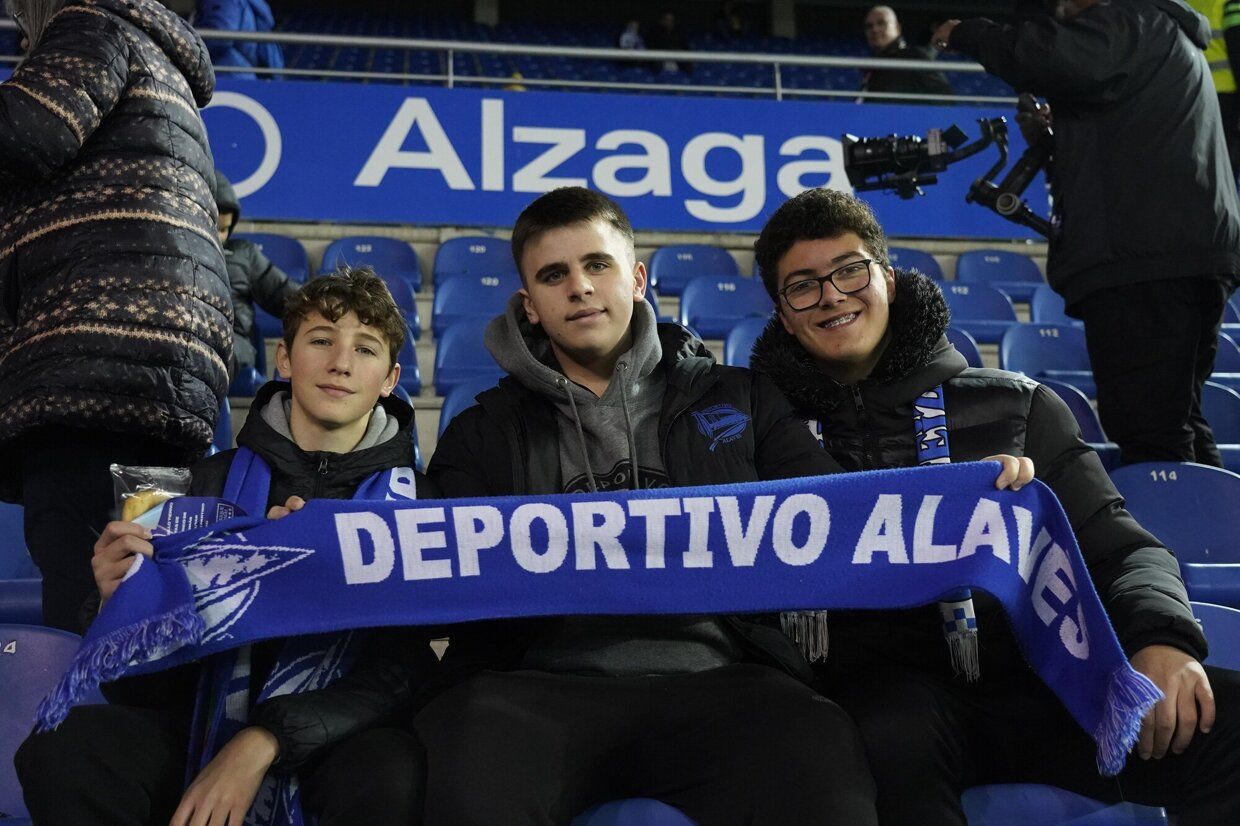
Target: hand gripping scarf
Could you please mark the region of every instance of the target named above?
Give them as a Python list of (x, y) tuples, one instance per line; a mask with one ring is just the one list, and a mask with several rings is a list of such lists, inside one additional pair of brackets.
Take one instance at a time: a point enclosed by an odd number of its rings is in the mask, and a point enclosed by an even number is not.
[[(55, 726), (75, 700), (101, 680), (157, 670), (262, 640), (386, 625), (437, 625), (509, 616), (765, 613), (788, 610), (905, 608), (938, 601), (967, 587), (987, 590), (1003, 605), (1023, 656), (1097, 744), (1099, 769), (1110, 776), (1121, 771), (1145, 713), (1163, 696), (1149, 680), (1130, 668), (1103, 610), (1062, 509), (1048, 487), (1036, 481), (1017, 492), (994, 490), (995, 463), (966, 463), (719, 486), (585, 494), (445, 500), (425, 503), (317, 500), (285, 519), (239, 518), (155, 540), (154, 564), (139, 564), (93, 624), (70, 671), (39, 709), (40, 726)], [(227, 560), (233, 574), (259, 587), (227, 613), (213, 612), (207, 602), (223, 580), (202, 575), (205, 557)]]

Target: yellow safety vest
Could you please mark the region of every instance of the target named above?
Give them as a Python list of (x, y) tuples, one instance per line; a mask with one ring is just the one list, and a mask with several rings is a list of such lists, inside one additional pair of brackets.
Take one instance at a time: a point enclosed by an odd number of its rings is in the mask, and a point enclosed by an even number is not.
[(1230, 67), (1224, 35), (1224, 30), (1240, 24), (1240, 3), (1235, 0), (1189, 0), (1189, 4), (1197, 11), (1207, 18), (1213, 32), (1213, 37), (1205, 52), (1213, 77), (1214, 84), (1218, 93), (1231, 93), (1237, 90), (1236, 82)]

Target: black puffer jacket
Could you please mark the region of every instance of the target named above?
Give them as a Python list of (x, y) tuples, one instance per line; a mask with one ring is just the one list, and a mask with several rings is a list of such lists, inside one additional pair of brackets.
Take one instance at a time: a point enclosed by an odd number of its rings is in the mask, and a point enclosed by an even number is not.
[[(426, 633), (416, 629), (378, 629), (367, 636), (362, 656), (351, 672), (322, 690), (273, 698), (254, 709), (250, 723), (268, 729), (279, 741), (280, 755), (274, 768), (293, 772), (324, 748), (379, 723), (401, 724), (412, 715), (411, 688), (421, 684), (437, 664)], [(288, 388), (287, 384), (272, 381), (260, 389), (237, 441), (263, 458), (273, 471), (267, 507), (284, 504), (289, 497), (351, 499), (359, 483), (377, 471), (414, 464), (412, 443), (413, 409), (394, 396), (381, 400), (385, 411), (400, 422), (400, 431), (384, 444), (347, 454), (304, 451), (274, 430), (260, 415), (275, 394)], [(187, 666), (167, 672), (117, 682), (107, 696), (114, 703), (171, 708), (184, 713), (192, 704), (198, 666)], [(222, 493), (235, 449), (206, 458), (194, 466), (190, 496), (217, 496)], [(252, 673), (266, 676), (279, 652), (280, 641), (253, 645)], [(436, 498), (435, 489), (422, 474), (416, 474), (417, 497)]]
[[(710, 485), (829, 474), (841, 469), (821, 448), (772, 383), (750, 371), (716, 364), (701, 342), (676, 324), (658, 325), (667, 385), (660, 414), (659, 433), (663, 461), (672, 486)], [(477, 405), (461, 412), (442, 435), (428, 471), (432, 479), (448, 497), (552, 494), (564, 491), (559, 461), (556, 413), (550, 401), (507, 376), (497, 386), (479, 395)], [(517, 667), (532, 641), (546, 633), (554, 618), (477, 623), (452, 629), (438, 687), (454, 682), (484, 668), (509, 669)], [(776, 628), (752, 617), (728, 617), (729, 625), (752, 657), (808, 680), (808, 666), (793, 643)], [(732, 405), (752, 420), (740, 439), (713, 453), (710, 439), (695, 426), (692, 411), (722, 404)]]
[[(265, 256), (256, 244), (246, 239), (229, 237), (224, 244), (234, 316), (233, 329), (234, 363), (239, 368), (254, 366), (256, 361), (254, 336), (256, 304), (277, 319), (282, 318), (287, 298), (299, 288), (285, 273)], [(233, 213), (239, 221), (241, 212), (239, 201), (231, 184), (224, 175), (217, 170), (215, 174), (215, 197), (219, 213)]]
[(1047, 266), (1049, 283), (1064, 297), (1069, 309), (1096, 290), (1154, 280), (1184, 277), (1213, 277), (1234, 288), (1240, 269), (1240, 213), (1218, 103), (1203, 50), (1212, 37), (1209, 23), (1180, 0), (1103, 0), (1063, 23), (1022, 3), (1018, 26), (1001, 25), (982, 18), (962, 21), (951, 34), (950, 47), (971, 57), (1017, 89), (1049, 98), (1055, 134), (1050, 176), (1056, 210)]
[[(926, 276), (898, 271), (895, 300), (891, 305), (892, 340), (871, 377), (853, 386), (841, 386), (820, 372), (803, 348), (775, 320), (757, 341), (751, 365), (779, 385), (803, 419), (821, 421), (827, 450), (849, 471), (915, 465), (913, 402), (920, 394), (940, 384), (944, 386), (951, 454), (955, 461), (972, 461), (1002, 453), (1032, 458), (1038, 475), (1058, 496), (1073, 527), (1092, 578), (1127, 654), (1154, 643), (1171, 644), (1201, 659), (1206, 653), (1205, 639), (1193, 619), (1175, 558), (1131, 517), (1094, 452), (1083, 443), (1071, 412), (1054, 392), (1023, 376), (998, 370), (971, 368), (943, 335), (949, 314), (939, 289)], [(950, 667), (935, 605), (907, 611), (836, 613), (831, 622), (831, 667), (844, 669), (899, 663), (938, 670)], [(976, 594), (983, 679), (1024, 667), (998, 603), (985, 594)]]
[[(210, 441), (231, 355), (231, 304), (211, 189), (213, 162), (198, 107), (210, 100), (214, 78), (204, 45), (185, 22), (154, 0), (71, 0), (52, 21), (26, 61), (0, 87), (0, 451), (11, 448), (23, 432), (45, 423), (141, 434), (184, 449), (186, 462), (200, 456)], [(0, 495), (11, 500), (18, 495), (11, 462), (0, 457)]]

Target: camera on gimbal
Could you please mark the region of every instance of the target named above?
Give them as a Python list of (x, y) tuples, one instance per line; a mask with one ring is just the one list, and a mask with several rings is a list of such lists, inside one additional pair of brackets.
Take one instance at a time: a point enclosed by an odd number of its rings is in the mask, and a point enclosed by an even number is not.
[(891, 190), (904, 200), (923, 193), (920, 187), (937, 183), (938, 175), (954, 163), (974, 155), (993, 144), (998, 148), (1000, 156), (997, 162), (970, 186), (966, 202), (977, 202), (1008, 220), (1026, 226), (1048, 238), (1051, 230), (1050, 222), (1033, 212), (1021, 196), (1035, 176), (1046, 164), (1050, 155), (1049, 134), (1037, 140), (1025, 151), (1002, 181), (997, 184), (992, 180), (1006, 166), (1008, 158), (1008, 133), (1005, 117), (978, 120), (982, 137), (970, 144), (964, 132), (954, 125), (945, 130), (931, 129), (926, 137), (893, 135), (881, 138), (860, 138), (850, 135), (843, 136), (845, 167), (849, 179), (855, 191)]

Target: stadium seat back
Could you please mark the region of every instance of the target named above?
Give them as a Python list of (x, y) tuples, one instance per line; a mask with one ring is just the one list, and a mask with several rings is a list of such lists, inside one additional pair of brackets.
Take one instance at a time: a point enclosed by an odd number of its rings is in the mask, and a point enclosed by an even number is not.
[(401, 367), (401, 372), (398, 384), (413, 397), (420, 395), (422, 387), (422, 380), (413, 337), (409, 335), (406, 339), (398, 353), (397, 362)]
[(1017, 301), (1029, 301), (1036, 290), (1044, 281), (1040, 270), (1032, 258), (1024, 254), (1001, 250), (986, 249), (966, 252), (959, 256), (956, 267), (956, 282), (988, 284), (1001, 290)]
[(366, 265), (372, 267), (381, 275), (387, 278), (398, 277), (404, 279), (415, 293), (420, 290), (422, 279), (419, 260), (416, 251), (407, 243), (398, 239), (380, 236), (349, 236), (332, 242), (326, 249), (320, 269), (321, 273), (331, 272), (341, 265), (356, 266)]
[(919, 249), (896, 246), (892, 246), (887, 250), (891, 266), (899, 269), (919, 271), (937, 281), (944, 281), (944, 276), (941, 267), (935, 258), (929, 253)]
[(1214, 373), (1240, 373), (1240, 349), (1235, 340), (1225, 333), (1220, 333), (1218, 337), (1218, 348), (1214, 366)]
[(1126, 501), (1127, 508), (1140, 523), (1173, 550), (1181, 563), (1240, 563), (1240, 532), (1235, 531), (1235, 519), (1240, 510), (1240, 476), (1223, 469), (1190, 463), (1149, 462), (1129, 465), (1117, 469), (1111, 473), (1113, 482)]
[(1014, 322), (1018, 319), (1011, 299), (1001, 291), (984, 284), (968, 284), (946, 283), (941, 286), (953, 320), (984, 320)]
[(309, 267), (307, 252), (301, 242), (294, 237), (271, 233), (238, 233), (234, 237), (250, 241), (255, 244), (264, 255), (291, 279), (302, 284), (308, 279)]
[(980, 353), (977, 342), (972, 335), (963, 330), (949, 326), (944, 332), (949, 341), (966, 360), (970, 367), (979, 368), (984, 366)]
[(1064, 299), (1048, 284), (1042, 284), (1035, 289), (1030, 302), (1031, 320), (1035, 323), (1082, 326), (1083, 322), (1066, 315)]
[(415, 340), (420, 338), (421, 321), (413, 289), (406, 280), (398, 275), (386, 275), (380, 272), (380, 274), (402, 314), (409, 329), (410, 334)]
[(505, 275), (519, 278), (519, 273), (512, 257), (511, 246), (508, 240), (483, 236), (462, 236), (445, 240), (438, 247), (433, 264), (433, 282), (437, 289), (445, 279), (458, 275), (488, 276)]
[[(13, 763), (14, 753), (31, 731), (37, 706), (66, 671), (82, 639), (76, 635), (57, 629), (30, 625), (0, 624), (0, 702), (0, 812), (15, 818), (27, 815)], [(102, 703), (103, 699), (96, 689), (86, 698), (85, 703)]]
[(1040, 382), (1056, 393), (1069, 407), (1080, 428), (1083, 440), (1090, 444), (1107, 442), (1097, 413), (1091, 405), (1089, 399), (1075, 386), (1058, 380), (1043, 378)]
[(1235, 670), (1240, 670), (1240, 609), (1193, 601), (1192, 606), (1194, 615), (1201, 625), (1209, 644), (1209, 663), (1213, 666)]
[(512, 275), (493, 275), (483, 276), (464, 275), (447, 279), (436, 288), (433, 303), (432, 331), (437, 338), (455, 322), (470, 318), (490, 319), (504, 312), (509, 298), (521, 287), (519, 278)]
[(28, 553), (24, 535), (24, 509), (18, 505), (0, 502), (0, 580), (37, 577), (39, 573)]
[(495, 361), (484, 342), (484, 333), (488, 320), (479, 318), (469, 318), (457, 322), (448, 327), (437, 340), (434, 364), (434, 378), (437, 395), (446, 397), (455, 385), (470, 380), (484, 377), (496, 380), (505, 373)]
[(1240, 311), (1230, 298), (1224, 305), (1222, 322), (1225, 324), (1240, 324)]
[(724, 343), (724, 364), (748, 368), (754, 343), (766, 327), (769, 321), (768, 317), (752, 317), (743, 319), (734, 326), (728, 334)]
[(692, 279), (681, 293), (679, 323), (695, 330), (705, 339), (723, 339), (740, 320), (751, 317), (768, 318), (774, 307), (763, 285), (754, 279), (725, 276), (704, 275)]
[(440, 414), (439, 429), (439, 434), (441, 437), (453, 418), (467, 408), (474, 406), (478, 395), (496, 385), (503, 375), (490, 375), (465, 379), (453, 384), (445, 396)]
[(1164, 809), (1127, 803), (1110, 804), (1055, 787), (1037, 784), (994, 784), (966, 789), (961, 798), (969, 826), (1045, 826), (1052, 824), (1079, 826), (1165, 826), (1168, 821)]
[(1083, 329), (1062, 325), (1040, 324), (1019, 324), (1011, 327), (1003, 337), (1000, 349), (1001, 361), (1004, 369), (1024, 373), (1032, 377), (1046, 376), (1048, 371), (1091, 371)]
[(1216, 443), (1240, 444), (1240, 393), (1233, 389), (1208, 380), (1203, 387), (1202, 398), (1203, 413), (1213, 431)]
[(740, 272), (736, 261), (728, 251), (719, 247), (697, 244), (682, 244), (661, 247), (652, 254), (649, 263), (650, 282), (663, 295), (681, 295), (688, 283), (696, 277), (709, 276), (740, 278)]
[(571, 822), (571, 826), (697, 826), (696, 822), (674, 807), (656, 800), (644, 798), (634, 798), (605, 803), (593, 807), (575, 817)]

